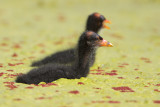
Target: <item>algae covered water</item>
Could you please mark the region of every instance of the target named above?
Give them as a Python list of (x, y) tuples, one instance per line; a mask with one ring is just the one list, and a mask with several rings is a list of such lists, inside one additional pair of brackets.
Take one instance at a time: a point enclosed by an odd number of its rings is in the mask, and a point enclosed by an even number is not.
[[(160, 93), (160, 61), (159, 63), (160, 55), (159, 56), (160, 49), (160, 28), (159, 30), (160, 23), (159, 18), (160, 20), (160, 2), (157, 0), (149, 1), (151, 0), (122, 0), (118, 1), (106, 0), (84, 0), (78, 1), (70, 0), (66, 1), (60, 0), (57, 1), (53, 0), (33, 0), (35, 1), (27, 0), (14, 0), (14, 2), (10, 0), (1, 0), (0, 7), (0, 87), (0, 106), (5, 107), (18, 106), (56, 106), (60, 107), (64, 106), (68, 107), (89, 106), (95, 106), (99, 107), (108, 106), (127, 106), (131, 105), (138, 106), (159, 106), (160, 102), (159, 91)], [(102, 29), (99, 34), (105, 39), (114, 44), (114, 47), (110, 48), (100, 48), (97, 53), (95, 65), (91, 68), (89, 76), (85, 78), (70, 80), (64, 79), (60, 79), (51, 83), (47, 84), (43, 82), (38, 85), (28, 85), (15, 83), (16, 76), (22, 73), (26, 73), (31, 69), (30, 64), (34, 61), (58, 51), (73, 47), (77, 44), (78, 36), (84, 31), (86, 20), (89, 14), (94, 12), (98, 12), (104, 15), (108, 20), (112, 21), (112, 24), (108, 25), (111, 29), (110, 30)]]

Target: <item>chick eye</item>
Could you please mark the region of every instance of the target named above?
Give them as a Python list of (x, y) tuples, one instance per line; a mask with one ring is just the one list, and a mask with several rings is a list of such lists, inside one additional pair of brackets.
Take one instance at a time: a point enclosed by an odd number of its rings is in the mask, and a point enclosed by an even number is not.
[(100, 40), (104, 40), (103, 39), (100, 35), (99, 38)]
[(102, 21), (105, 20), (105, 17), (102, 15), (101, 14), (100, 18)]

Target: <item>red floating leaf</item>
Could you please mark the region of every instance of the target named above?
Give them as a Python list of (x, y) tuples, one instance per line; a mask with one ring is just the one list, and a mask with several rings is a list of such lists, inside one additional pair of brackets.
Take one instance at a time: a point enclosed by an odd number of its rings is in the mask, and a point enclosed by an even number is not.
[(54, 45), (58, 45), (63, 44), (63, 40), (59, 40), (61, 41), (54, 42)]
[(13, 72), (13, 70), (5, 70), (8, 71)]
[(123, 65), (119, 65), (121, 66), (117, 66), (120, 67), (125, 67)]
[(95, 93), (99, 93), (99, 91), (95, 91)]
[(122, 63), (122, 65), (130, 65), (127, 63)]
[(7, 37), (4, 37), (3, 40), (5, 41), (9, 41), (11, 39)]
[(120, 103), (120, 101), (108, 101), (108, 103)]
[(112, 97), (109, 96), (104, 97), (110, 99)]
[(39, 86), (41, 85), (34, 84), (30, 84), (35, 86)]
[(43, 87), (50, 87), (46, 84), (39, 84)]
[(142, 57), (139, 59), (144, 60), (151, 60), (148, 58)]
[(105, 73), (105, 75), (107, 75), (114, 76), (119, 74), (116, 73)]
[(67, 18), (63, 15), (59, 15), (58, 18), (58, 19), (60, 22), (64, 22), (66, 19)]
[(59, 86), (57, 84), (53, 83), (49, 83), (45, 84), (40, 84), (39, 86), (45, 87), (54, 86)]
[(122, 55), (123, 59), (124, 58), (128, 57), (126, 55)]
[(148, 60), (144, 62), (148, 63), (152, 63), (152, 61)]
[(15, 48), (20, 48), (22, 47), (18, 44), (16, 44), (12, 47)]
[(16, 77), (17, 76), (23, 75), (23, 73), (16, 73)]
[(12, 74), (8, 74), (5, 76), (8, 76), (4, 78), (13, 78), (17, 76), (24, 74), (22, 73), (16, 73)]
[(55, 86), (59, 86), (57, 84), (53, 83), (48, 83), (49, 86), (54, 85)]
[(16, 63), (16, 65), (20, 65), (25, 63)]
[(16, 74), (8, 74), (7, 76), (12, 78), (18, 75)]
[(13, 57), (17, 57), (18, 56), (15, 52), (12, 56)]
[(155, 90), (153, 91), (160, 92), (160, 90), (156, 89), (154, 89)]
[(57, 92), (59, 92), (59, 90), (54, 91)]
[(102, 73), (91, 73), (89, 74), (98, 75), (105, 75)]
[(3, 43), (0, 44), (2, 46), (7, 46), (9, 44)]
[(133, 70), (137, 70), (136, 71), (140, 69), (136, 68)]
[(95, 71), (100, 72), (105, 71), (103, 70), (98, 69)]
[(160, 86), (160, 84), (156, 84), (155, 86)]
[(141, 57), (140, 59), (145, 61), (147, 63), (152, 63), (152, 60), (151, 62), (149, 58)]
[(114, 73), (118, 71), (117, 70), (113, 70), (110, 72)]
[(150, 87), (148, 86), (143, 86), (146, 87)]
[(93, 87), (93, 89), (100, 89), (102, 88)]
[(94, 69), (89, 71), (94, 71), (101, 72), (105, 70), (102, 70), (98, 69)]
[(47, 97), (47, 99), (52, 99), (52, 97)]
[(126, 79), (123, 77), (116, 77), (119, 79)]
[(11, 89), (9, 90), (12, 90), (18, 87), (14, 85), (14, 82), (3, 82), (9, 85), (4, 85), (9, 88)]
[(19, 101), (22, 99), (18, 98), (17, 98), (12, 100)]
[(27, 58), (31, 59), (34, 59), (36, 57), (32, 56)]
[(123, 86), (121, 87), (113, 87), (111, 88), (117, 91), (124, 92), (134, 92), (134, 90), (132, 90), (132, 89), (128, 87)]
[(155, 100), (152, 102), (160, 104), (160, 100)]
[(134, 78), (137, 79), (139, 79), (139, 77)]
[(37, 100), (41, 100), (46, 98), (43, 97), (34, 98)]
[(24, 87), (27, 89), (31, 89), (35, 87), (27, 86), (29, 87)]
[(40, 53), (43, 53), (41, 54), (45, 53), (45, 50), (41, 50)]
[(4, 82), (2, 83), (9, 84), (14, 84), (14, 82)]
[(84, 83), (82, 82), (78, 82), (79, 85), (84, 85)]
[(15, 64), (8, 63), (9, 66), (15, 66)]
[(69, 93), (74, 94), (79, 94), (79, 91), (77, 90), (72, 90), (74, 91), (69, 91)]
[(44, 47), (46, 46), (42, 43), (41, 43), (36, 46)]
[(2, 71), (0, 74), (0, 77), (3, 76), (4, 73)]
[(52, 99), (52, 97), (39, 97), (34, 99), (38, 100), (47, 99)]

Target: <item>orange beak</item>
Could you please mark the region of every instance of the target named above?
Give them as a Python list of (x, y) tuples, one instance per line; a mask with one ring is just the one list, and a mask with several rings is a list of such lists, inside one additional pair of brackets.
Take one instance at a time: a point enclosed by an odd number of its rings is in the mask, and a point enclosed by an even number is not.
[(106, 19), (106, 20), (103, 21), (103, 28), (109, 29), (111, 28), (106, 25), (104, 24), (108, 23), (111, 24), (111, 21), (110, 21)]
[(103, 39), (100, 43), (100, 46), (113, 47), (113, 46), (110, 42)]

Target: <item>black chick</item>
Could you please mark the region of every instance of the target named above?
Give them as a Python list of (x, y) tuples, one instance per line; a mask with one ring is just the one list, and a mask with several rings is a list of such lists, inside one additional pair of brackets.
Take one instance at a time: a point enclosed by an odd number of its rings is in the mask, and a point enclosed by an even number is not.
[[(75, 59), (75, 48), (70, 48), (72, 49), (69, 49), (55, 53), (51, 55), (46, 57), (43, 59), (39, 61), (33, 62), (31, 66), (39, 66), (50, 63), (59, 63), (64, 64), (73, 62)], [(98, 33), (98, 32), (101, 28), (105, 28), (109, 29), (109, 27), (104, 24), (106, 23), (110, 23), (110, 21), (106, 20), (106, 18), (102, 15), (101, 15), (98, 13), (94, 13), (90, 15), (89, 16), (87, 20), (86, 27), (86, 31), (88, 30), (92, 31), (96, 33)], [(92, 62), (91, 60), (90, 65), (91, 67), (94, 63), (95, 59), (95, 57), (92, 57)]]
[(92, 58), (97, 47), (104, 46), (111, 47), (112, 45), (112, 44), (103, 39), (101, 36), (91, 31), (86, 31), (80, 36), (77, 47), (75, 53), (75, 60), (73, 64), (71, 65), (63, 65), (49, 64), (42, 66), (41, 67), (32, 69), (31, 71), (18, 77), (16, 80), (17, 83), (33, 84), (37, 84), (41, 82), (45, 82), (48, 83), (61, 78), (73, 79), (78, 78), (85, 77), (88, 75), (90, 68), (89, 64), (92, 59)]

